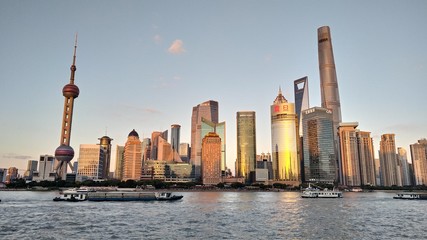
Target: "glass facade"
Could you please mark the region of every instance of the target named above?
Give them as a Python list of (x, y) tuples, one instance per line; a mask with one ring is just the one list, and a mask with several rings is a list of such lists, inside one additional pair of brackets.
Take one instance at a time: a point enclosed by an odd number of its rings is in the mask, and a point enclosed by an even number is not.
[(256, 129), (255, 112), (251, 111), (243, 111), (241, 112), (237, 112), (236, 121), (237, 119), (237, 167), (236, 172), (237, 177), (244, 177), (247, 183), (251, 183), (255, 181), (256, 157)]
[(327, 109), (316, 107), (305, 110), (302, 113), (302, 121), (304, 138), (303, 139), (304, 168), (304, 172), (306, 181), (313, 182), (333, 183), (336, 179), (337, 171), (334, 145), (332, 112)]
[(295, 107), (295, 111), (297, 115), (298, 119), (299, 129), (299, 135), (301, 136), (303, 135), (302, 122), (302, 111), (308, 109), (309, 107), (308, 83), (308, 77), (304, 77), (294, 81), (294, 87)]
[(221, 171), (225, 172), (226, 168), (226, 126), (225, 122), (217, 123), (215, 123), (206, 119), (202, 118), (201, 125), (201, 131), (200, 129), (201, 135), (201, 140), (211, 132), (215, 133), (220, 137), (221, 141)]
[(298, 122), (295, 112), (295, 108), (293, 103), (288, 103), (282, 94), (280, 89), (279, 93), (275, 100), (273, 105), (271, 105), (271, 127), (272, 147), (273, 169), (273, 180), (282, 181), (290, 181), (295, 182), (301, 181), (300, 166), (298, 151)]
[(106, 155), (103, 149), (100, 145), (94, 144), (81, 144), (80, 146), (77, 175), (77, 180), (82, 181), (90, 179), (103, 179), (104, 164)]

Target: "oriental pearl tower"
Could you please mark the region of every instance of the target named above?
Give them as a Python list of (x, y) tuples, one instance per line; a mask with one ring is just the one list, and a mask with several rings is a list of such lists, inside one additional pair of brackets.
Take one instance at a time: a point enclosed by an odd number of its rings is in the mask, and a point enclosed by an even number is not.
[(64, 86), (62, 91), (65, 99), (64, 106), (62, 124), (61, 132), (60, 145), (55, 152), (55, 157), (57, 161), (55, 163), (55, 168), (57, 180), (58, 179), (66, 180), (67, 166), (74, 157), (74, 151), (70, 144), (71, 131), (73, 112), (74, 99), (79, 96), (79, 89), (74, 83), (74, 79), (76, 68), (75, 64), (76, 60), (77, 36), (76, 34), (74, 50), (73, 61), (70, 70), (71, 70), (70, 83)]

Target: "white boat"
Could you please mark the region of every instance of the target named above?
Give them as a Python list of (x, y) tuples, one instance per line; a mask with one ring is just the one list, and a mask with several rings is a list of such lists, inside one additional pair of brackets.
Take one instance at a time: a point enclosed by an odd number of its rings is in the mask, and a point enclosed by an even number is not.
[(304, 190), (301, 195), (302, 198), (342, 198), (343, 196), (342, 192), (334, 189), (332, 190), (330, 190), (326, 188), (322, 190), (320, 190), (316, 188), (312, 188), (310, 184), (309, 183), (309, 187)]
[(83, 201), (87, 200), (87, 191), (75, 189), (71, 189), (63, 191), (59, 197), (55, 197), (53, 200), (54, 201), (67, 201), (74, 202)]
[(420, 193), (408, 192), (404, 192), (402, 193), (398, 193), (392, 198), (396, 199), (411, 200), (427, 200), (427, 193)]
[(158, 201), (171, 201), (178, 200), (184, 197), (181, 195), (174, 195), (170, 192), (161, 192), (156, 194), (156, 197)]

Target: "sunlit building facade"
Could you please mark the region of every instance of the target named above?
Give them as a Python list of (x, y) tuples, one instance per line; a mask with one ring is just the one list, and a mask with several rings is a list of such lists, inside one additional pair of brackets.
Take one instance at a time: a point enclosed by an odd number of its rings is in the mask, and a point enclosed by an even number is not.
[(187, 143), (180, 143), (179, 152), (179, 153), (181, 160), (188, 163), (190, 158), (190, 145)]
[(125, 145), (124, 150), (123, 172), (123, 176), (122, 180), (126, 181), (127, 180), (141, 180), (142, 164), (142, 155), (141, 142), (138, 134), (134, 129), (128, 134), (128, 139)]
[(374, 149), (373, 145), (373, 141), (370, 135), (370, 132), (362, 131), (356, 131), (356, 133), (358, 144), (358, 150), (359, 160), (361, 179), (361, 185), (373, 186), (377, 185), (375, 168)]
[(226, 166), (226, 123), (224, 122), (219, 123), (215, 123), (204, 118), (202, 118), (200, 131), (202, 139), (206, 136), (211, 132), (213, 132), (217, 134), (221, 139), (221, 169), (222, 173), (225, 173), (227, 167)]
[(32, 180), (34, 171), (35, 172), (36, 170), (37, 172), (38, 162), (37, 160), (28, 160), (27, 164), (27, 168), (24, 174), (24, 178), (28, 180)]
[(117, 179), (121, 180), (123, 178), (123, 174), (124, 156), (124, 146), (121, 146), (117, 145), (116, 150), (116, 164), (115, 169), (114, 178)]
[(332, 111), (328, 109), (318, 107), (314, 107), (302, 111), (302, 118), (303, 132), (304, 136), (303, 141), (304, 165), (305, 181), (311, 182), (332, 183), (337, 179), (337, 167), (334, 147)]
[(33, 173), (33, 181), (38, 181), (36, 182), (45, 181), (54, 181), (56, 176), (56, 174), (54, 171), (55, 157), (50, 155), (41, 155), (39, 159), (39, 170)]
[(412, 161), (413, 168), (414, 174), (414, 184), (417, 185), (427, 185), (427, 139), (422, 139), (417, 142), (418, 143), (412, 144), (410, 145)]
[(401, 178), (400, 173), (400, 163), (398, 163), (396, 150), (395, 139), (395, 134), (383, 134), (381, 137), (379, 154), (380, 158), (380, 162), (381, 184), (383, 186), (402, 186)]
[(215, 132), (210, 132), (203, 138), (202, 143), (202, 181), (204, 185), (215, 185), (222, 182), (221, 171), (221, 139), (218, 134), (214, 133)]
[(405, 186), (410, 186), (412, 185), (410, 168), (407, 157), (407, 153), (406, 149), (402, 148), (403, 147), (398, 147), (397, 149), (397, 153), (398, 161), (400, 162), (401, 166), (402, 185)]
[(301, 182), (300, 169), (300, 165), (298, 153), (299, 136), (298, 131), (298, 119), (295, 113), (295, 107), (293, 103), (289, 103), (282, 94), (281, 88), (271, 108), (271, 126), (272, 148), (273, 170), (273, 180), (278, 181)]
[(201, 132), (202, 118), (214, 123), (218, 123), (219, 115), (219, 111), (218, 102), (211, 100), (199, 104), (194, 107), (192, 111), (191, 128), (191, 156), (190, 161), (194, 166), (194, 174), (195, 178), (200, 178), (201, 174), (201, 170), (202, 140), (204, 136)]
[(341, 155), (341, 160), (339, 166), (340, 184), (347, 186), (361, 186), (361, 176), (359, 160), (358, 149), (357, 129), (358, 123), (354, 122), (355, 123), (340, 123), (338, 130), (340, 151)]
[(113, 139), (107, 136), (104, 136), (98, 139), (99, 141), (100, 139), (100, 144), (99, 144), (104, 151), (105, 155), (103, 165), (102, 175), (101, 178), (103, 179), (107, 179), (109, 178), (110, 170), (111, 156), (112, 148), (111, 143)]
[(241, 111), (237, 113), (236, 117), (237, 125), (237, 160), (236, 177), (241, 177), (245, 178), (245, 183), (251, 183), (255, 181), (256, 157), (256, 115), (254, 111)]
[(109, 176), (104, 176), (104, 166), (106, 157), (106, 153), (103, 147), (97, 144), (82, 144), (80, 145), (77, 175), (76, 180), (78, 181), (103, 179)]

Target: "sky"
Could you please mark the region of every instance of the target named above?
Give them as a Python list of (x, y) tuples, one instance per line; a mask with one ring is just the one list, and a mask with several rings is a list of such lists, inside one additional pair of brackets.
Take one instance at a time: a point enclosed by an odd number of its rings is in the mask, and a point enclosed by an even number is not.
[(75, 101), (71, 138), (71, 145), (76, 153), (73, 161), (78, 160), (79, 144), (97, 144), (100, 137), (107, 135), (113, 139), (112, 171), (114, 171), (116, 145), (124, 145), (129, 134), (134, 128), (141, 138), (150, 137), (152, 132), (170, 130), (172, 124), (181, 124), (181, 142), (191, 143), (191, 108), (207, 100), (219, 101), (219, 121), (226, 121), (226, 142), (227, 166), (233, 171), (236, 158), (236, 111), (256, 111), (257, 153), (271, 152), (271, 132), (270, 109), (280, 86), (288, 102), (294, 102), (293, 81), (308, 75), (310, 107), (320, 106), (320, 88), (317, 48), (317, 27), (330, 26), (341, 104), (343, 122), (359, 122), (359, 130), (370, 131), (374, 142), (375, 151), (379, 150), (380, 135), (387, 133), (396, 133), (396, 145), (406, 149), (410, 158), (409, 145), (427, 137), (426, 111), (427, 67), (427, 0), (400, 1), (391, 0), (355, 1), (215, 0), (172, 0), (82, 1), (30, 0), (12, 1), (0, 0), (0, 168), (17, 167), (22, 174), (29, 160), (38, 160), (40, 155), (52, 154), (59, 145), (64, 99), (61, 88), (69, 82), (75, 34), (78, 34), (75, 84), (80, 88), (80, 95)]

